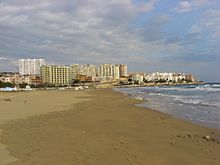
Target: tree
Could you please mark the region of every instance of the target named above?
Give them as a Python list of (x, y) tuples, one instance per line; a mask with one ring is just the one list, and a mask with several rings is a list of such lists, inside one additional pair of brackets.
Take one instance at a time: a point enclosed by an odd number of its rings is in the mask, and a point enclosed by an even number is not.
[(15, 84), (10, 82), (1, 82), (0, 80), (0, 88), (10, 87), (13, 88), (15, 87)]
[(29, 84), (25, 83), (19, 84), (19, 87), (22, 88), (27, 88), (25, 87)]

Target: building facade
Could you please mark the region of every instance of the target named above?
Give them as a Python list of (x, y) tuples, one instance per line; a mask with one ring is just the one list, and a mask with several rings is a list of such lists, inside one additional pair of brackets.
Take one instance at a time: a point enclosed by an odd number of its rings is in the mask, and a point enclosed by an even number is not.
[(70, 70), (70, 67), (68, 66), (52, 65), (45, 65), (41, 67), (41, 75), (43, 79), (43, 82), (46, 83), (52, 84), (56, 86), (65, 85), (69, 85), (71, 82), (72, 78)]
[(143, 83), (144, 77), (142, 74), (133, 74), (132, 77), (133, 82), (138, 84)]
[(119, 67), (119, 71), (120, 77), (127, 77), (128, 76), (127, 65), (123, 64), (120, 64)]
[(88, 64), (75, 64), (71, 65), (71, 72), (73, 79), (79, 79), (76, 77), (81, 76), (92, 77), (92, 78), (96, 77), (97, 73), (96, 75), (96, 68), (98, 68), (94, 65)]
[(114, 66), (114, 78), (119, 79), (120, 77), (120, 65), (116, 64)]
[(19, 59), (19, 75), (40, 75), (40, 67), (43, 65), (45, 65), (45, 60), (43, 59)]
[(151, 82), (163, 81), (164, 82), (176, 82), (174, 83), (183, 82), (195, 82), (196, 80), (192, 74), (179, 73), (175, 73), (167, 72), (169, 73), (164, 72), (166, 73), (155, 72), (155, 73), (146, 74), (144, 78), (145, 78), (146, 81)]
[(127, 65), (123, 64), (101, 64), (99, 68), (99, 69), (100, 74), (99, 75), (103, 77), (108, 77), (116, 79), (119, 79), (120, 77), (124, 77), (128, 76), (127, 71)]
[(114, 65), (112, 64), (101, 64), (100, 67), (100, 76), (106, 77), (110, 77), (113, 78), (114, 76)]

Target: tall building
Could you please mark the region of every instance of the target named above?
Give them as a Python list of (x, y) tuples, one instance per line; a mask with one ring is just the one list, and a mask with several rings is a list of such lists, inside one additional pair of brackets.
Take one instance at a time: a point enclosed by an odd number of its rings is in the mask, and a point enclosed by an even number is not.
[(128, 76), (127, 71), (127, 65), (123, 64), (101, 64), (100, 66), (99, 73), (100, 71), (100, 76), (106, 77), (110, 77), (118, 79), (121, 77), (125, 77)]
[(49, 83), (57, 86), (62, 85), (69, 85), (72, 79), (72, 76), (70, 71), (70, 67), (68, 66), (52, 65), (43, 65), (41, 68), (41, 73), (43, 80), (44, 83)]
[(96, 77), (96, 67), (95, 65), (87, 64), (84, 65), (83, 63), (83, 65), (79, 64), (74, 64), (72, 65), (71, 66), (71, 72), (73, 79), (77, 79), (76, 78), (78, 75), (82, 75), (88, 77)]
[(85, 64), (87, 65), (80, 65), (79, 68), (79, 75), (82, 75), (95, 77), (96, 75), (96, 66), (89, 64)]
[(127, 65), (125, 64), (120, 64), (119, 69), (120, 78), (121, 77), (127, 77), (128, 75), (127, 69)]
[(120, 77), (120, 65), (116, 64), (114, 66), (114, 78), (119, 79)]
[(19, 59), (19, 75), (40, 75), (40, 67), (43, 65), (45, 65), (45, 60), (43, 59)]
[(100, 76), (107, 77), (112, 77), (113, 79), (114, 75), (114, 65), (112, 64), (101, 64), (100, 67)]
[(77, 79), (77, 76), (79, 72), (79, 64), (74, 64), (70, 66), (71, 68), (70, 73), (71, 71), (70, 75), (71, 74), (73, 79)]

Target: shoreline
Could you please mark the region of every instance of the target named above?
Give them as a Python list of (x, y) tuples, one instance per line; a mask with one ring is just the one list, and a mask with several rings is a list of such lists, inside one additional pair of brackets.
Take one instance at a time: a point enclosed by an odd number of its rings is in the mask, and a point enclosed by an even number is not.
[(206, 82), (198, 82), (182, 83), (169, 83), (165, 82), (167, 83), (152, 83), (136, 84), (124, 85), (114, 86), (114, 88), (126, 88), (141, 87), (147, 87), (162, 86), (171, 86), (186, 85), (202, 85), (208, 83)]
[[(204, 89), (201, 86), (201, 90), (199, 89), (181, 87), (167, 88), (162, 87), (162, 88), (141, 88), (136, 87), (129, 89), (124, 88), (118, 89), (120, 88), (113, 88), (118, 91), (129, 94), (130, 96), (145, 101), (139, 105), (144, 107), (158, 111), (172, 116), (175, 118), (192, 122), (192, 123), (220, 130), (220, 125), (218, 115), (219, 117), (218, 109), (219, 105), (217, 100), (219, 99), (219, 89), (207, 88), (209, 89)], [(213, 90), (218, 90), (215, 96)], [(216, 100), (216, 105), (212, 100)], [(186, 93), (192, 93), (190, 95)], [(204, 87), (205, 88), (208, 86)]]
[(82, 103), (71, 104), (74, 106), (64, 108), (67, 111), (53, 112), (38, 116), (29, 117), (25, 119), (14, 120), (1, 126), (4, 130), (0, 141), (8, 145), (8, 149), (12, 155), (19, 159), (8, 165), (43, 164), (94, 164), (175, 164), (183, 160), (182, 164), (201, 164), (201, 160), (205, 164), (212, 163), (216, 165), (220, 163), (220, 158), (217, 156), (220, 151), (220, 146), (217, 140), (220, 136), (220, 131), (205, 127), (196, 125), (190, 122), (174, 118), (167, 114), (134, 105), (143, 101), (129, 98), (122, 93), (111, 89), (97, 89), (83, 92), (85, 93), (79, 97), (88, 99)]
[[(149, 103), (148, 102), (147, 100), (143, 99), (143, 102), (139, 104), (135, 105), (138, 106), (143, 107), (149, 110), (155, 111), (161, 113), (165, 114), (169, 116), (178, 120), (180, 120), (192, 123), (192, 124), (197, 125), (202, 127), (206, 127), (212, 129), (220, 131), (220, 128), (217, 128), (217, 126), (213, 126), (213, 124), (211, 124), (207, 125), (208, 121), (204, 122), (206, 123), (205, 125), (203, 120), (203, 123), (201, 120), (199, 123), (199, 120), (194, 120), (186, 118), (181, 117), (177, 115), (167, 113), (163, 112), (162, 111), (147, 107), (145, 104)], [(135, 99), (140, 100), (142, 99), (135, 98)]]

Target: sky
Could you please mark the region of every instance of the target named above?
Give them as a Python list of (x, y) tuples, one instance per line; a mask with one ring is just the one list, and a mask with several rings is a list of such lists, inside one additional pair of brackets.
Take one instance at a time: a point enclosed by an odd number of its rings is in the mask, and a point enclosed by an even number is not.
[(207, 81), (220, 82), (220, 0), (61, 0), (0, 0), (0, 71), (16, 71), (18, 67), (18, 59), (25, 58), (44, 58), (47, 64), (61, 64), (68, 65), (76, 63), (85, 64), (118, 63), (123, 63), (128, 65), (129, 72), (179, 72), (192, 73), (201, 80)]

